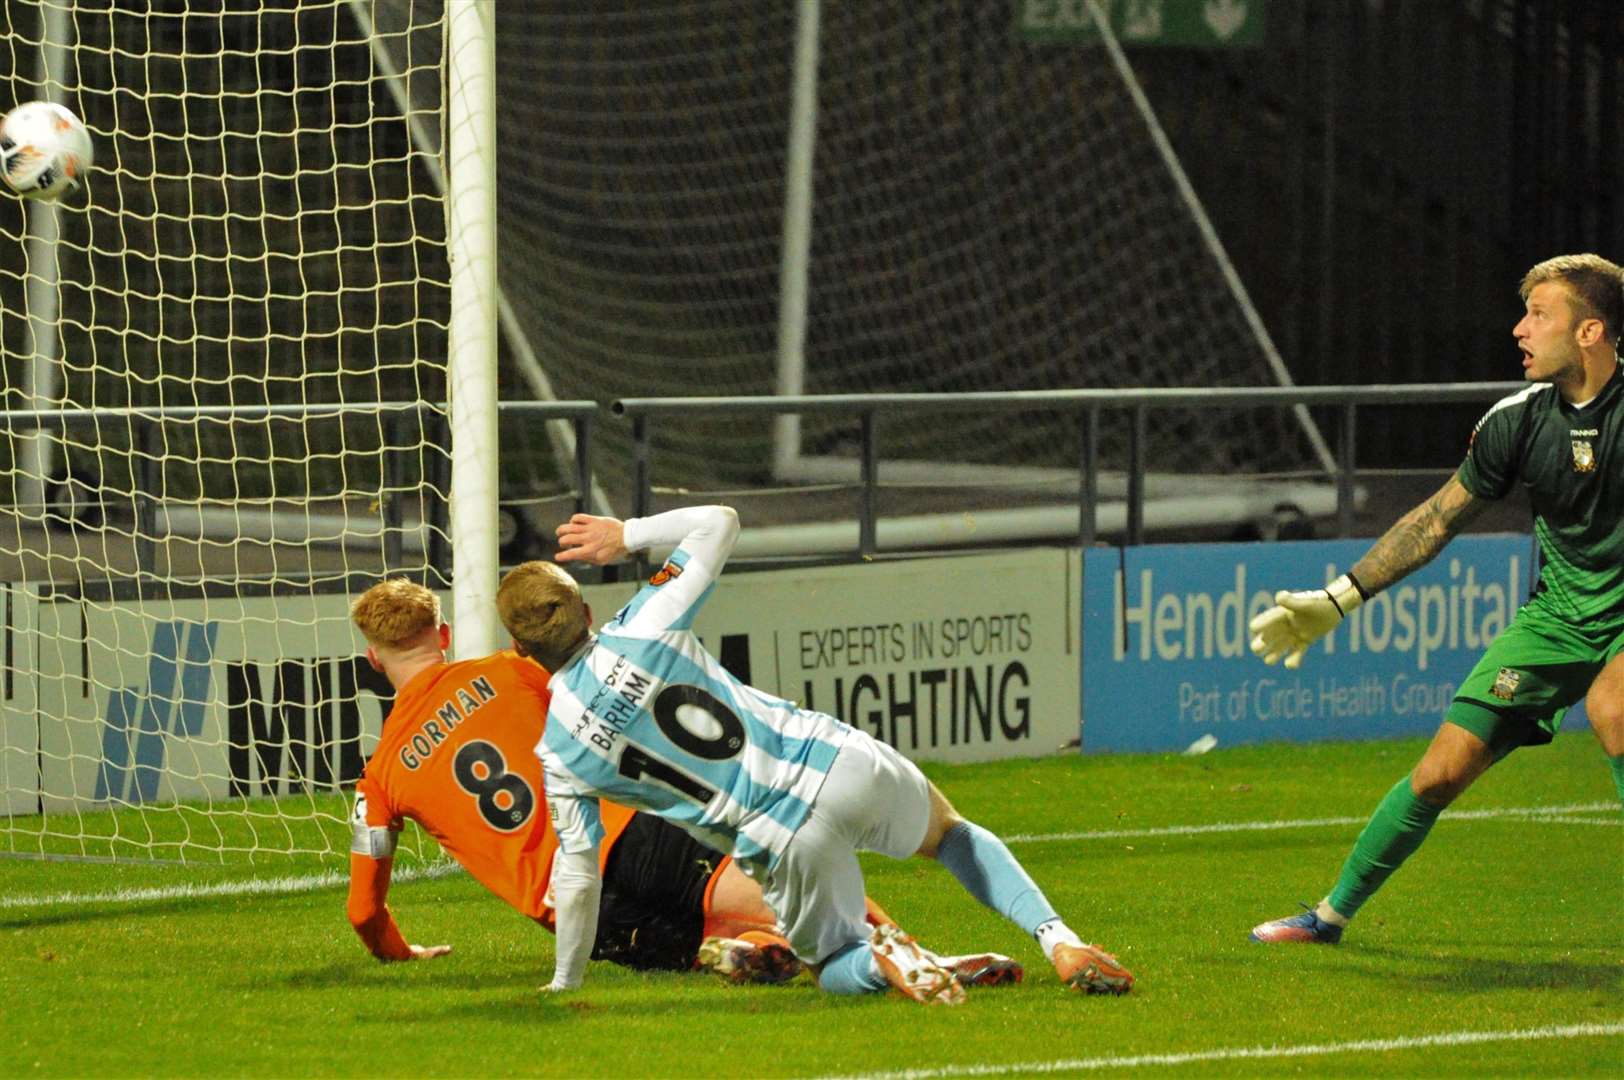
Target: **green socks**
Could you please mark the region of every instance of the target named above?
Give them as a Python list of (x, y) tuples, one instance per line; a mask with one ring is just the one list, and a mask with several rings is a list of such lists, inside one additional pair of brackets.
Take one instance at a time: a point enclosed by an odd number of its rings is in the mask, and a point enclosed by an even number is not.
[[(1391, 789), (1378, 805), (1370, 821), (1360, 835), (1343, 866), (1338, 880), (1328, 899), (1330, 906), (1337, 912), (1350, 919), (1400, 865), (1421, 845), (1441, 811), (1418, 798), (1413, 792), (1407, 775)], [(1619, 765), (1615, 759), (1615, 776), (1619, 775)]]
[(1615, 785), (1622, 803), (1624, 803), (1624, 754), (1609, 756), (1609, 762)]

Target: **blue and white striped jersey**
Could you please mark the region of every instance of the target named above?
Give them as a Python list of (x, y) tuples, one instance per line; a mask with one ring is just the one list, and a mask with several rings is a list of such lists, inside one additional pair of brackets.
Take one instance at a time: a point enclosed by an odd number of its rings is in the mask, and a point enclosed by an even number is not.
[(627, 548), (678, 544), (668, 561), (618, 614), (551, 678), (552, 701), (541, 741), (537, 744), (550, 810), (561, 848), (572, 853), (594, 847), (601, 838), (597, 796), (668, 818), (710, 846), (728, 852), (745, 865), (771, 867), (806, 816), (850, 728), (835, 719), (766, 694), (737, 680), (705, 650), (691, 629), (695, 615), (710, 593), (738, 534), (737, 517), (730, 508), (715, 506), (677, 510), (624, 523)]

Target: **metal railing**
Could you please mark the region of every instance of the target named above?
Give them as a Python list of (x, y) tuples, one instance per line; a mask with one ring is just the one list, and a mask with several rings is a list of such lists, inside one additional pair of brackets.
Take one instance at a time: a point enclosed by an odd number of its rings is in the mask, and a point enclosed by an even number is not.
[(634, 448), (633, 516), (643, 516), (651, 510), (651, 428), (656, 417), (677, 415), (829, 413), (858, 416), (861, 434), (859, 469), (860, 502), (859, 556), (877, 554), (876, 491), (878, 484), (877, 416), (926, 412), (1007, 412), (1041, 410), (1076, 413), (1080, 433), (1078, 513), (1078, 538), (1085, 547), (1095, 542), (1099, 489), (1098, 435), (1103, 411), (1129, 412), (1126, 541), (1130, 546), (1143, 541), (1146, 463), (1145, 454), (1147, 416), (1153, 410), (1314, 405), (1341, 407), (1335, 479), (1337, 534), (1345, 537), (1351, 532), (1355, 499), (1357, 409), (1362, 405), (1421, 405), (1496, 400), (1526, 386), (1518, 382), (1475, 382), (1435, 385), (1092, 389), (941, 394), (860, 394), (735, 397), (622, 398), (612, 403), (611, 411), (631, 422)]
[[(1428, 405), (1496, 400), (1528, 385), (1520, 382), (1474, 382), (1436, 385), (1096, 389), (935, 394), (852, 394), (792, 396), (627, 398), (614, 401), (610, 411), (631, 423), (634, 458), (633, 517), (652, 512), (652, 437), (657, 418), (699, 414), (836, 414), (856, 417), (860, 425), (858, 556), (878, 554), (879, 417), (930, 412), (1004, 413), (1036, 410), (1075, 413), (1079, 431), (1077, 537), (1084, 546), (1095, 542), (1100, 494), (1099, 433), (1104, 412), (1128, 413), (1125, 539), (1130, 545), (1144, 542), (1146, 420), (1152, 411), (1179, 409), (1332, 406), (1341, 409), (1335, 472), (1337, 536), (1348, 536), (1352, 526), (1357, 468), (1357, 411), (1365, 405)], [(385, 563), (396, 566), (401, 560), (402, 517), (399, 493), (411, 487), (404, 472), (406, 424), (415, 423), (450, 459), (449, 432), (444, 407), (421, 402), (247, 406), (143, 407), (0, 411), (0, 433), (65, 432), (76, 427), (114, 422), (128, 425), (135, 478), (133, 495), (139, 568), (155, 566), (162, 459), (156, 443), (164, 424), (200, 421), (235, 422), (332, 417), (346, 415), (386, 415), (383, 538)], [(594, 463), (592, 428), (600, 407), (590, 400), (550, 402), (503, 402), (500, 415), (572, 422), (576, 437), (572, 496), (577, 511), (588, 510)], [(430, 543), (444, 546), (445, 505), (437, 498)], [(450, 552), (430, 549), (430, 565), (442, 565)], [(447, 477), (422, 479), (442, 491)]]

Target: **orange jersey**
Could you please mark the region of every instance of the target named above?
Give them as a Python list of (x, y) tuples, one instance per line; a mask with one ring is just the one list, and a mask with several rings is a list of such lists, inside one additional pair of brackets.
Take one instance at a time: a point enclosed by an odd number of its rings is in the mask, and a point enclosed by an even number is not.
[[(401, 689), (357, 788), (368, 827), (398, 829), (404, 817), (415, 821), (480, 882), (519, 911), (552, 927), (553, 920), (546, 894), (557, 842), (549, 823), (540, 764), (533, 750), (542, 733), (550, 698), (547, 672), (533, 661), (508, 650), (485, 658), (438, 665), (417, 675)], [(604, 825), (609, 835), (601, 849), (603, 859), (631, 816), (631, 811), (604, 806)]]

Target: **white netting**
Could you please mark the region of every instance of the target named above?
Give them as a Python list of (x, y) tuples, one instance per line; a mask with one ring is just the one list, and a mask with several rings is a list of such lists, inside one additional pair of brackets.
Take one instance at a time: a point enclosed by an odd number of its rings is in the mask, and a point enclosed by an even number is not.
[[(1273, 385), (1277, 379), (1105, 50), (1033, 45), (1014, 35), (1010, 4), (950, 0), (926, 4), (821, 4), (805, 370), (806, 392), (952, 391), (1127, 386)], [(698, 3), (627, 1), (583, 7), (563, 2), (503, 5), (499, 13), (504, 243), (503, 282), (560, 397), (773, 394), (797, 5), (725, 0)], [(961, 416), (884, 427), (884, 457), (1076, 467), (1075, 426), (1059, 416)], [(1292, 416), (1263, 411), (1213, 420), (1161, 413), (1151, 427), (1148, 457), (1155, 470), (1213, 474), (1311, 462), (1308, 448)], [(657, 425), (656, 482), (698, 488), (762, 485), (771, 479), (771, 421), (727, 419)], [(806, 419), (800, 453), (850, 452), (852, 422)], [(1104, 463), (1122, 466), (1126, 434), (1122, 424), (1104, 431)], [(624, 492), (626, 453), (603, 455), (607, 479)], [(605, 438), (624, 438), (624, 427), (605, 425)]]
[[(443, 199), (392, 93), (386, 67), (410, 83), (419, 126), (439, 138), (441, 5), (398, 3), (370, 30), (371, 5), (309, 0), (80, 0), (4, 7), (0, 108), (41, 97), (66, 103), (88, 124), (97, 160), (84, 190), (57, 211), (0, 198), (0, 402), (6, 410), (69, 409), (42, 440), (14, 420), (0, 436), (0, 577), (6, 587), (6, 669), (0, 773), (7, 814), (0, 850), (193, 858), (228, 853), (343, 852), (341, 787), (359, 775), (390, 690), (355, 658), (344, 592), (385, 569), (429, 576), (442, 571), (446, 370), (448, 282)], [(120, 408), (282, 408), (261, 419), (133, 416)], [(365, 409), (375, 402), (424, 402), (422, 412)], [(342, 405), (346, 411), (312, 418), (300, 409)]]

